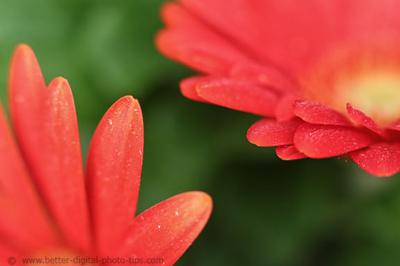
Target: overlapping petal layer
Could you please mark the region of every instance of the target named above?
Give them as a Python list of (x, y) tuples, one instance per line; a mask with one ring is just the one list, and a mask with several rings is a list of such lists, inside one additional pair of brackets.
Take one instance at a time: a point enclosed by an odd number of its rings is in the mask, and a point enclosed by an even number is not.
[(10, 95), (10, 104), (13, 123), (20, 147), (31, 174), (40, 189), (40, 193), (44, 196), (46, 203), (68, 241), (74, 246), (87, 251), (90, 240), (88, 239), (89, 225), (88, 211), (87, 207), (78, 128), (72, 95), (67, 82), (60, 78), (53, 81), (47, 89), (39, 65), (31, 49), (23, 44), (17, 48), (12, 60), (9, 77)]
[[(21, 258), (46, 257), (97, 256), (101, 258), (116, 256), (147, 258), (157, 257), (162, 265), (172, 265), (192, 243), (205, 225), (210, 215), (212, 204), (209, 196), (200, 192), (191, 192), (173, 197), (135, 217), (141, 176), (143, 152), (143, 124), (140, 104), (130, 96), (122, 97), (106, 113), (99, 124), (92, 141), (89, 153), (87, 173), (83, 169), (77, 121), (72, 93), (67, 81), (62, 78), (56, 78), (47, 87), (33, 51), (27, 45), (22, 45), (17, 48), (12, 60), (9, 79), (10, 103), (12, 122), (15, 133), (15, 138), (8, 126), (2, 111), (0, 110), (0, 209), (2, 216), (0, 223), (0, 258), (15, 256), (18, 263), (22, 263)], [(156, 225), (162, 225), (163, 229), (158, 232), (149, 230)], [(141, 244), (134, 243), (129, 239), (139, 239)], [(146, 249), (139, 246), (145, 242)]]
[[(308, 157), (321, 158), (336, 156), (348, 156), (368, 172), (378, 176), (388, 176), (398, 172), (396, 160), (387, 155), (389, 150), (396, 154), (400, 137), (398, 126), (400, 119), (399, 103), (400, 79), (400, 18), (397, 11), (400, 7), (400, 2), (395, 0), (346, 0), (328, 1), (306, 0), (299, 5), (296, 0), (234, 0), (227, 3), (222, 0), (177, 0), (164, 6), (162, 17), (166, 26), (158, 36), (156, 41), (160, 51), (169, 57), (204, 73), (206, 77), (189, 79), (181, 84), (182, 93), (190, 99), (210, 103), (271, 118), (258, 121), (250, 128), (247, 135), (250, 142), (260, 146), (277, 146), (277, 155), (286, 160)], [(246, 85), (238, 86), (238, 79)], [(295, 127), (293, 121), (302, 121)], [(373, 153), (375, 161), (370, 159)]]
[[(180, 38), (179, 46), (173, 43), (171, 38), (165, 34), (158, 37), (157, 43), (161, 51), (173, 59), (177, 59), (178, 55), (174, 50), (184, 45), (186, 51), (195, 51), (199, 44), (198, 39), (202, 40), (203, 46), (222, 54), (230, 47), (236, 47), (235, 54), (245, 55), (248, 60), (266, 65), (274, 65), (296, 75), (308, 64), (313, 64), (315, 60), (341, 43), (368, 42), (372, 41), (370, 36), (374, 36), (374, 40), (398, 39), (400, 35), (398, 31), (394, 31), (400, 24), (400, 19), (397, 14), (400, 3), (395, 0), (386, 0), (382, 1), (374, 0), (340, 0), (327, 2), (315, 0), (303, 1), (300, 6), (296, 0), (255, 0), (251, 1), (243, 0), (234, 0), (227, 3), (222, 0), (176, 0), (175, 3), (167, 3), (161, 15), (167, 27), (161, 32), (172, 34)], [(205, 32), (219, 37), (219, 41), (200, 34)], [(224, 61), (231, 62), (238, 58), (230, 57)], [(184, 60), (184, 64), (192, 65)], [(197, 34), (198, 38), (193, 38)]]

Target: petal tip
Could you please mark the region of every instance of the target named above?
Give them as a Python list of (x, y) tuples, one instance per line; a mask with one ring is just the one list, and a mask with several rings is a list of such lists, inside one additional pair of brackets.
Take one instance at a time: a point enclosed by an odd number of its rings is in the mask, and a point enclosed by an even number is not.
[(38, 64), (35, 54), (33, 50), (29, 45), (25, 44), (19, 44), (15, 49), (12, 56), (11, 62), (11, 66), (10, 70), (12, 74), (14, 69), (15, 72), (15, 68), (25, 64), (31, 65), (31, 64), (35, 65), (39, 65)]
[(259, 142), (258, 134), (257, 129), (257, 127), (260, 122), (258, 121), (256, 122), (248, 128), (246, 135), (248, 142), (252, 144), (260, 147)]
[(125, 95), (127, 96), (124, 96), (118, 99), (116, 103), (123, 104), (121, 103), (127, 104), (131, 105), (129, 104), (138, 105), (139, 103), (139, 101), (137, 99), (130, 95)]
[(32, 54), (34, 53), (32, 48), (27, 44), (23, 43), (19, 44), (18, 44), (14, 51), (14, 54), (25, 54), (29, 53)]
[(197, 77), (191, 77), (193, 78), (188, 78), (181, 81), (179, 85), (180, 91), (183, 96), (191, 100), (200, 101), (205, 101), (198, 95), (197, 91), (198, 81), (199, 83), (199, 78)]
[(115, 110), (113, 111), (120, 110), (128, 110), (130, 109), (134, 111), (132, 112), (139, 114), (141, 117), (141, 107), (139, 102), (137, 99), (130, 95), (126, 95), (118, 99), (110, 108), (110, 110)]
[(189, 198), (193, 201), (193, 205), (202, 208), (211, 210), (213, 205), (213, 201), (211, 196), (208, 194), (204, 192), (200, 191), (194, 191), (190, 192), (187, 192), (186, 195)]
[(254, 145), (258, 146), (253, 132), (253, 128), (251, 126), (247, 131), (246, 135), (247, 141), (248, 139), (248, 142)]
[(49, 87), (50, 88), (62, 88), (69, 87), (69, 83), (68, 80), (63, 77), (60, 76), (55, 78), (50, 82)]
[[(210, 216), (213, 208), (213, 202), (212, 197), (208, 194), (204, 192), (198, 191), (190, 191), (192, 192), (187, 192), (177, 195), (175, 199), (178, 206), (181, 205), (187, 214), (191, 214), (190, 216), (196, 217), (201, 217), (201, 222), (206, 223)], [(184, 202), (183, 206), (181, 204)], [(177, 202), (182, 202), (180, 203)]]
[(16, 66), (21, 64), (21, 62), (33, 62), (34, 64), (38, 64), (37, 61), (35, 54), (33, 50), (29, 45), (25, 44), (19, 44), (15, 49), (12, 56), (11, 65), (11, 69)]

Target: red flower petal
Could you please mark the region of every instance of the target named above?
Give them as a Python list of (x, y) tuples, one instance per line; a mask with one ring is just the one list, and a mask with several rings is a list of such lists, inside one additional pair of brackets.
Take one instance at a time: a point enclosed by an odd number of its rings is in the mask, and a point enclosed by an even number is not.
[(294, 142), (295, 146), (299, 151), (312, 158), (323, 158), (342, 155), (352, 151), (360, 149), (368, 146), (375, 142), (375, 139), (370, 135), (354, 128), (329, 125), (316, 125), (305, 123), (298, 127), (294, 135)]
[[(6, 265), (23, 266), (22, 261), (21, 259), (20, 261), (20, 252), (16, 251), (16, 250), (5, 243), (1, 241), (0, 246), (0, 261), (1, 261), (8, 264)], [(15, 264), (13, 260), (13, 259), (15, 259)]]
[(142, 115), (139, 103), (130, 96), (125, 96), (112, 105), (103, 117), (96, 130), (90, 146), (88, 161), (88, 168), (89, 194), (96, 239), (100, 253), (108, 256), (107, 252), (119, 242), (131, 223), (135, 214), (139, 190), (141, 172), (142, 168), (143, 146), (143, 126)]
[(287, 94), (281, 98), (278, 102), (275, 111), (275, 115), (277, 120), (280, 121), (286, 121), (291, 119), (294, 118), (294, 105), (295, 101), (297, 98), (295, 95), (291, 94)]
[(178, 5), (174, 4), (168, 4), (163, 8), (162, 15), (163, 19), (170, 26), (165, 30), (159, 32), (156, 39), (156, 43), (159, 50), (169, 57), (188, 65), (193, 68), (202, 72), (209, 73), (223, 73), (227, 74), (232, 65), (237, 62), (248, 61), (246, 57), (228, 41), (214, 32), (209, 31), (207, 27), (184, 9)]
[(269, 116), (273, 115), (277, 99), (276, 93), (271, 89), (262, 88), (249, 81), (243, 80), (239, 80), (226, 77), (214, 76), (199, 76), (186, 79), (181, 82), (180, 86), (182, 94), (186, 97), (193, 100), (202, 102), (211, 103), (233, 109), (265, 116)]
[(1, 109), (0, 107), (0, 188), (1, 192), (0, 199), (0, 208), (2, 215), (0, 222), (0, 233), (2, 240), (12, 243), (22, 250), (29, 250), (37, 248), (44, 248), (58, 244), (58, 237), (44, 209), (27, 172), (24, 164), (14, 141), (9, 130)]
[(371, 174), (377, 176), (390, 176), (395, 174), (400, 171), (400, 143), (377, 143), (365, 149), (358, 151), (354, 152), (350, 154), (353, 161), (357, 163), (362, 169)]
[(258, 146), (266, 147), (269, 146), (278, 146), (292, 144), (294, 134), (297, 128), (301, 122), (296, 119), (283, 122), (278, 122), (272, 119), (262, 119), (253, 124), (249, 129), (247, 133), (247, 138), (249, 142)]
[(283, 160), (296, 160), (306, 158), (308, 157), (304, 154), (298, 151), (296, 147), (292, 145), (288, 145), (286, 146), (281, 146), (276, 148), (276, 153), (279, 158)]
[(307, 101), (296, 101), (294, 109), (294, 113), (303, 120), (309, 123), (314, 124), (329, 125), (350, 126), (351, 124), (346, 117), (335, 111), (321, 104), (315, 102)]
[(249, 82), (257, 82), (264, 86), (270, 87), (279, 91), (283, 93), (286, 93), (290, 91), (294, 91), (297, 87), (292, 80), (292, 78), (287, 73), (283, 73), (274, 67), (262, 66), (255, 64), (248, 64), (238, 63), (231, 68), (230, 75), (235, 78), (247, 80)]
[(211, 103), (233, 109), (265, 116), (270, 116), (274, 114), (274, 112), (277, 100), (277, 96), (272, 92), (270, 90), (259, 87), (256, 85), (246, 82), (229, 79), (218, 79), (200, 83), (197, 87), (197, 92), (200, 97)]
[(347, 111), (349, 116), (352, 120), (355, 123), (363, 126), (380, 135), (385, 136), (385, 131), (378, 126), (372, 118), (371, 118), (361, 111), (357, 109), (352, 107), (348, 102), (347, 107)]
[[(326, 47), (332, 39), (338, 36), (340, 27), (343, 23), (342, 21), (346, 13), (341, 14), (333, 9), (336, 5), (332, 4), (328, 6), (317, 1), (307, 1), (299, 7), (297, 1), (269, 1), (257, 0), (253, 1), (243, 0), (233, 0), (227, 5), (225, 1), (205, 0), (181, 0), (182, 4), (202, 20), (207, 21), (211, 28), (228, 36), (249, 53), (255, 55), (265, 62), (271, 62), (280, 63), (286, 67), (304, 67), (304, 62), (313, 54)], [(333, 25), (331, 21), (337, 21)]]
[[(27, 125), (32, 128), (37, 127), (39, 112), (43, 105), (46, 95), (46, 85), (36, 58), (32, 50), (27, 45), (19, 45), (15, 51), (11, 63), (9, 77), (9, 90), (11, 114), (17, 136), (18, 136), (22, 139), (18, 141), (23, 145), (25, 141), (26, 143), (38, 138), (39, 132), (34, 131), (30, 132), (24, 136), (23, 127)], [(32, 119), (34, 115), (36, 119)]]
[(266, 64), (278, 64), (293, 73), (300, 73), (309, 64), (339, 42), (344, 40), (350, 42), (367, 39), (371, 36), (375, 36), (374, 40), (387, 36), (388, 31), (393, 39), (399, 36), (392, 30), (400, 24), (398, 13), (400, 6), (398, 1), (387, 1), (383, 4), (379, 1), (346, 0), (330, 1), (329, 2), (316, 0), (302, 1), (301, 6), (297, 0), (231, 0), (228, 4), (221, 0), (180, 0), (179, 2), (189, 10), (195, 16), (206, 22), (210, 31), (217, 32), (233, 41), (240, 48)]
[(204, 99), (199, 96), (196, 89), (199, 83), (209, 80), (212, 77), (204, 76), (198, 76), (189, 78), (182, 80), (180, 84), (181, 93), (186, 97), (189, 99), (196, 101), (208, 103)]
[(389, 126), (388, 128), (396, 131), (400, 131), (400, 121), (396, 121), (396, 122)]
[(181, 5), (171, 2), (167, 2), (162, 6), (161, 11), (161, 17), (166, 26), (170, 28), (173, 28), (177, 26), (182, 26), (187, 27), (189, 23), (192, 26), (197, 24), (193, 18), (191, 18), (190, 14), (188, 14), (186, 10), (181, 7)]
[(89, 240), (89, 223), (84, 182), (79, 135), (73, 99), (70, 89), (66, 81), (58, 79), (51, 84), (49, 89), (46, 88), (39, 65), (31, 49), (25, 45), (21, 45), (16, 50), (12, 60), (9, 78), (11, 112), (18, 141), (31, 172), (50, 210), (67, 239), (73, 245), (82, 249), (88, 248)]
[(207, 194), (200, 192), (187, 192), (170, 198), (156, 205), (137, 216), (129, 231), (128, 236), (123, 247), (118, 251), (124, 256), (147, 258), (159, 258), (163, 260), (162, 264), (167, 266), (172, 265), (176, 262), (193, 242), (205, 225), (209, 218), (212, 207), (212, 203), (211, 199)]

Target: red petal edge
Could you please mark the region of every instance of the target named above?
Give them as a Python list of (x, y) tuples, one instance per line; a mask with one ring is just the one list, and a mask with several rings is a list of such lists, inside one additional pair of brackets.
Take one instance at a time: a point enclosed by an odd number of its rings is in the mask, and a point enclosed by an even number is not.
[(142, 166), (143, 150), (143, 124), (141, 108), (138, 101), (129, 96), (120, 99), (112, 105), (103, 117), (98, 126), (93, 137), (89, 150), (88, 163), (89, 200), (91, 208), (95, 236), (98, 250), (101, 254), (108, 255), (107, 252), (121, 241), (124, 234), (133, 220), (136, 208), (139, 190)]
[(138, 257), (145, 258), (157, 258), (162, 260), (160, 264), (169, 266), (174, 264), (182, 255), (197, 237), (204, 227), (210, 216), (212, 208), (212, 201), (209, 195), (202, 192), (187, 192), (172, 197), (154, 206), (137, 216), (129, 231), (127, 238), (118, 252), (123, 256)]
[(298, 151), (296, 147), (292, 145), (284, 145), (286, 146), (281, 146), (276, 148), (276, 154), (280, 159), (285, 160), (296, 160), (306, 158), (308, 157), (304, 154)]
[(201, 82), (196, 89), (199, 96), (209, 102), (218, 105), (232, 109), (250, 113), (263, 116), (273, 116), (277, 102), (277, 95), (271, 90), (260, 87), (252, 83), (228, 78), (224, 78), (220, 79), (216, 79), (205, 82)]
[(369, 134), (354, 128), (328, 125), (316, 125), (305, 123), (298, 127), (294, 135), (294, 144), (299, 151), (312, 158), (326, 158), (345, 154), (368, 146), (376, 142), (376, 139)]
[(303, 120), (309, 123), (314, 124), (329, 125), (350, 126), (351, 124), (346, 117), (335, 111), (321, 104), (315, 102), (307, 101), (296, 101), (295, 105), (294, 110), (295, 115), (299, 117)]
[(249, 142), (258, 146), (265, 147), (288, 145), (293, 143), (293, 137), (297, 127), (301, 124), (300, 120), (295, 119), (283, 122), (278, 122), (272, 119), (262, 119), (253, 124), (249, 129), (247, 133), (247, 138)]
[(10, 108), (14, 127), (19, 145), (32, 176), (50, 211), (62, 232), (71, 245), (79, 249), (87, 249), (89, 244), (89, 222), (85, 189), (78, 128), (73, 97), (67, 82), (60, 78), (51, 83), (49, 88), (46, 87), (39, 64), (31, 48), (26, 45), (20, 45), (16, 49), (12, 59), (9, 78)]
[(373, 145), (365, 149), (351, 153), (350, 155), (353, 161), (359, 165), (363, 169), (367, 172), (373, 175), (381, 177), (385, 177), (394, 175), (400, 171), (400, 143), (389, 143), (381, 142)]

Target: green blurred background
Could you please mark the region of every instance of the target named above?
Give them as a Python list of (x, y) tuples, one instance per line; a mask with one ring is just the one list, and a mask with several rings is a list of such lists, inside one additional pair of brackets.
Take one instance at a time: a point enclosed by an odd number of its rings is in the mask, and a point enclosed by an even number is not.
[(58, 0), (0, 0), (0, 73), (1, 97), (5, 105), (7, 68), (13, 48), (19, 43), (26, 42), (34, 48), (48, 81), (59, 74), (68, 79), (74, 91), (85, 154), (92, 133), (101, 116), (114, 101), (123, 95), (132, 94), (140, 100), (144, 112), (145, 130), (145, 156), (140, 201), (141, 210), (174, 194), (190, 190), (205, 190), (213, 196), (215, 205), (213, 215), (206, 229), (177, 265), (230, 265), (278, 266), (307, 265), (400, 265), (400, 182), (398, 177), (381, 180), (369, 176), (344, 159), (310, 160), (283, 162), (276, 158), (272, 149), (261, 149), (248, 144), (245, 138), (246, 128), (258, 118), (245, 114), (189, 101), (181, 96), (178, 89), (179, 80), (192, 74), (190, 70), (164, 59), (154, 48), (154, 35), (162, 26), (158, 15), (162, 0), (114, 0), (110, 1)]

